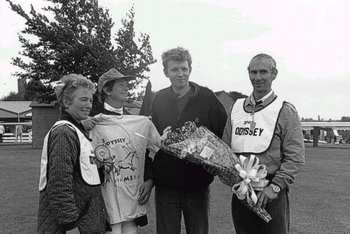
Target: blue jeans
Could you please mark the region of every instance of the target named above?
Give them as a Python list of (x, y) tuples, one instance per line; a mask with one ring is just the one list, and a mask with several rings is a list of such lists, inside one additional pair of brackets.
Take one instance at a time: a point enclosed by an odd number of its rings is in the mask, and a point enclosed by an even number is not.
[(179, 234), (181, 231), (181, 216), (183, 213), (186, 232), (188, 234), (208, 234), (208, 221), (209, 211), (208, 207), (209, 203), (209, 189), (208, 187), (195, 191), (186, 191), (157, 186), (155, 191), (157, 234)]
[(266, 208), (267, 212), (271, 215), (272, 219), (268, 224), (256, 215), (256, 214), (249, 210), (247, 208), (241, 201), (237, 199), (236, 195), (233, 195), (231, 205), (233, 221), (235, 228), (237, 234), (289, 234), (290, 215), (288, 193), (286, 188), (279, 193), (278, 197), (267, 204)]

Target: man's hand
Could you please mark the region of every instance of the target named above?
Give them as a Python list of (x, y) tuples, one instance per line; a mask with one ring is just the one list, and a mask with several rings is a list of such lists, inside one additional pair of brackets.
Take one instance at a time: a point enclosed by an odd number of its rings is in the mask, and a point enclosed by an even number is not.
[(212, 166), (206, 165), (208, 164), (203, 164), (203, 168), (210, 174), (214, 176), (218, 175), (220, 172), (221, 171), (217, 168)]
[(268, 202), (269, 202), (277, 198), (278, 194), (279, 193), (274, 192), (271, 186), (266, 186), (258, 195), (257, 207), (265, 208)]
[(81, 121), (81, 123), (87, 132), (88, 131), (89, 131), (94, 128), (96, 124), (99, 121), (96, 118), (90, 117), (89, 118)]
[(151, 194), (152, 189), (154, 184), (152, 179), (148, 179), (150, 180), (145, 181), (141, 186), (139, 190), (138, 204), (143, 205), (148, 202), (149, 199)]
[(161, 138), (162, 142), (163, 141), (167, 138), (167, 136), (171, 131), (171, 126), (167, 126), (163, 131), (163, 132), (160, 138)]

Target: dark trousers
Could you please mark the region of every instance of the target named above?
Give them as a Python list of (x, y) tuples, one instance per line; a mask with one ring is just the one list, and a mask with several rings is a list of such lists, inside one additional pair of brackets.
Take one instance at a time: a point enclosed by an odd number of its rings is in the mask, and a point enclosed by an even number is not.
[(197, 191), (186, 191), (157, 186), (155, 190), (156, 212), (157, 234), (179, 234), (181, 231), (181, 218), (183, 213), (185, 223), (186, 233), (189, 234), (208, 234), (208, 220), (209, 212), (208, 208), (209, 200), (209, 188), (207, 187)]
[(231, 205), (233, 221), (235, 228), (237, 234), (289, 234), (290, 213), (289, 206), (288, 191), (285, 189), (281, 191), (276, 199), (267, 204), (266, 211), (271, 215), (272, 219), (268, 224), (260, 218), (254, 213), (246, 208), (241, 201), (237, 199), (236, 195), (233, 195)]

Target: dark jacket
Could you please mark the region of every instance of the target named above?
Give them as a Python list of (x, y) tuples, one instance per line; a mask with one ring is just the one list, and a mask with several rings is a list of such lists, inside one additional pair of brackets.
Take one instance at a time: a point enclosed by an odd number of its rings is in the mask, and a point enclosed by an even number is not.
[[(157, 93), (152, 106), (152, 120), (161, 135), (166, 126), (170, 126), (174, 129), (181, 126), (187, 121), (199, 120), (200, 124), (206, 127), (218, 136), (222, 136), (227, 117), (225, 110), (213, 92), (207, 88), (198, 85), (190, 81), (191, 88), (194, 93), (190, 96), (181, 113), (177, 107), (177, 103), (178, 99), (173, 91), (171, 87), (161, 90)], [(163, 186), (187, 190), (196, 190), (208, 186), (213, 180), (213, 176), (206, 172), (201, 166), (178, 159), (160, 150), (156, 155), (153, 164), (153, 175), (156, 186)]]
[[(54, 128), (50, 133), (48, 141), (48, 150), (47, 181), (46, 188), (40, 192), (39, 199), (38, 226), (38, 233), (44, 233), (61, 234), (68, 230), (78, 227), (81, 233), (100, 233), (106, 231), (107, 217), (104, 202), (102, 197), (100, 185), (92, 186), (83, 181), (79, 165), (80, 145), (79, 139), (77, 133), (71, 128), (66, 125), (62, 125)], [(64, 112), (61, 119), (69, 121), (77, 127), (87, 136), (87, 134), (81, 124), (77, 122), (67, 113)]]

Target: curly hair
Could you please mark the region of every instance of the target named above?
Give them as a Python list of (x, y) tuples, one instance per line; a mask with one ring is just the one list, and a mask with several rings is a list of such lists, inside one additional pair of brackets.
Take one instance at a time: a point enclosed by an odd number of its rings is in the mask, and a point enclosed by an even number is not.
[(55, 88), (55, 92), (57, 97), (58, 103), (61, 108), (65, 108), (63, 102), (65, 100), (67, 100), (72, 101), (73, 97), (73, 93), (79, 88), (86, 88), (90, 90), (94, 93), (95, 93), (96, 89), (94, 83), (93, 83), (85, 77), (83, 75), (77, 74), (72, 73), (64, 76), (60, 79), (59, 83)]
[(174, 61), (178, 61), (182, 62), (183, 61), (187, 61), (190, 70), (192, 69), (191, 64), (192, 66), (192, 59), (190, 54), (189, 51), (181, 47), (177, 47), (164, 52), (161, 57), (162, 59), (163, 68), (166, 69), (167, 69), (168, 61), (172, 60)]

